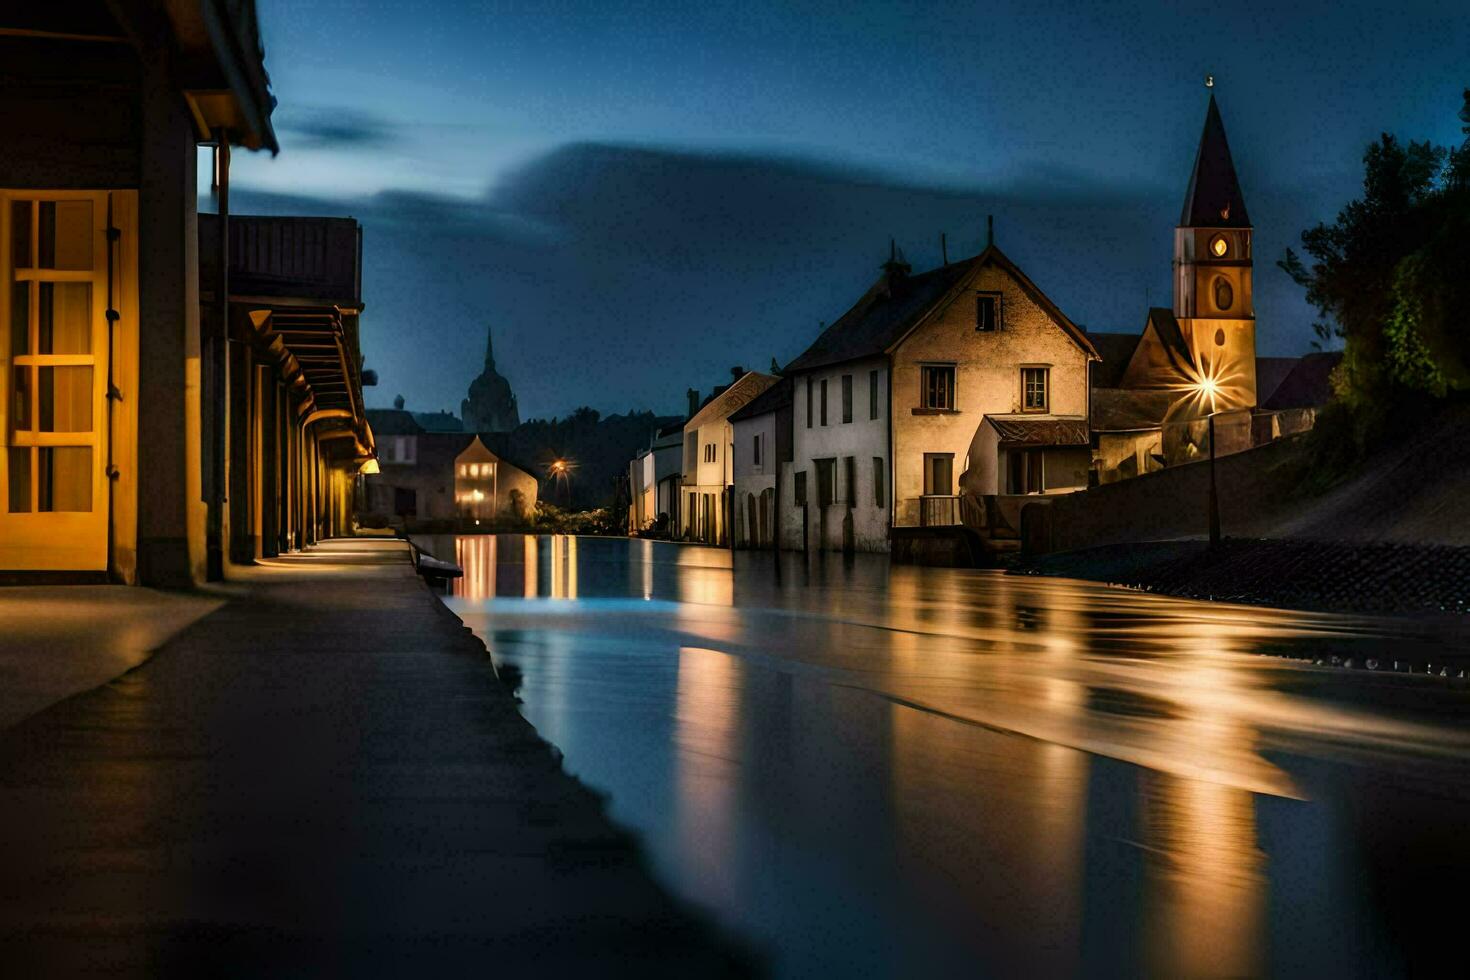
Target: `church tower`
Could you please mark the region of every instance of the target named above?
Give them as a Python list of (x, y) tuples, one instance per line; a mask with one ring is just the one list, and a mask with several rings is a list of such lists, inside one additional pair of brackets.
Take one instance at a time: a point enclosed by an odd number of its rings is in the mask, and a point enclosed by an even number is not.
[(493, 350), (493, 337), (488, 334), (483, 370), (470, 384), (467, 398), (460, 403), (464, 430), (468, 432), (507, 432), (516, 428), (520, 423), (516, 399), (509, 383), (497, 370)]
[(1253, 407), (1256, 403), (1255, 346), (1252, 270), (1252, 230), (1219, 110), (1212, 92), (1174, 243), (1174, 314), (1192, 354), (1195, 368), (1220, 386), (1220, 409)]

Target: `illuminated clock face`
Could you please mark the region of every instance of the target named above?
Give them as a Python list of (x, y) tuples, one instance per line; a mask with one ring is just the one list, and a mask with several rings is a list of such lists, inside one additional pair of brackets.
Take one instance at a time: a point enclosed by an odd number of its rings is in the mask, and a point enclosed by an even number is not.
[(1228, 251), (1228, 242), (1224, 236), (1217, 236), (1210, 242), (1210, 251), (1217, 257), (1224, 257)]

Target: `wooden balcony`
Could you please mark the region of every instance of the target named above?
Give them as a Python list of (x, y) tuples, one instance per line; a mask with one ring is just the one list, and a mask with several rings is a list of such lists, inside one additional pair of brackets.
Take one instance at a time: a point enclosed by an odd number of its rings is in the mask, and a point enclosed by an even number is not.
[(960, 497), (956, 495), (922, 495), (920, 499), (920, 527), (960, 525), (961, 521)]

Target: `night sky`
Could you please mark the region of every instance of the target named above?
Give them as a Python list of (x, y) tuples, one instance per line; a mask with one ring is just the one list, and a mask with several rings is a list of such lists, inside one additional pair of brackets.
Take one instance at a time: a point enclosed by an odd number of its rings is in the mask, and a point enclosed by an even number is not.
[(365, 224), (363, 349), (381, 379), (368, 404), (385, 405), (400, 393), (414, 410), (457, 409), (494, 328), (498, 365), (517, 391), (523, 418), (574, 409), (682, 411), (685, 388), (721, 384), (734, 364), (761, 369), (792, 358), (870, 284), (893, 236), (917, 271), (939, 263), (939, 233), (947, 231), (951, 261), (982, 248), (986, 214), (996, 215), (996, 241), (1075, 320), (1093, 330), (1138, 331), (1149, 303), (1169, 305), (1171, 240), (1207, 104), (1203, 76), (1211, 71), (1255, 230), (1259, 353), (1296, 354), (1310, 348), (1313, 313), (1274, 263), (1306, 226), (1330, 217), (1360, 189), (1362, 148), (1381, 132), (1457, 143), (1460, 90), (1470, 83), (1470, 3), (1149, 4), (773, 5), (503, 4), (258, 0), (282, 154), (236, 154), (232, 206), (237, 213), (351, 214)]

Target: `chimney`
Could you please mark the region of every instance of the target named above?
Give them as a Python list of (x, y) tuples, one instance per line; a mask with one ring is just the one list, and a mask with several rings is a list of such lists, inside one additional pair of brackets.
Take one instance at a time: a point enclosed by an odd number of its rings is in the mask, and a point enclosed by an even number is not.
[(696, 414), (699, 408), (699, 391), (693, 388), (689, 388), (686, 393), (688, 401), (688, 417), (691, 418)]
[(746, 372), (743, 366), (733, 366), (730, 370), (732, 377), (732, 384), (742, 378)]
[(901, 251), (897, 249), (895, 240), (891, 236), (890, 241), (890, 257), (881, 267), (883, 271), (883, 283), (888, 295), (892, 296), (892, 288), (895, 282), (907, 276), (911, 270)]
[(994, 242), (994, 231), (993, 214), (987, 216), (987, 247), (993, 246)]

